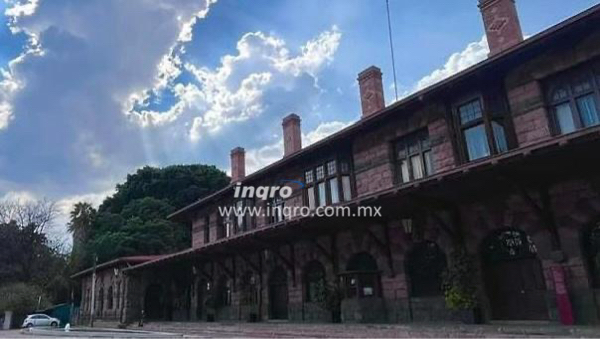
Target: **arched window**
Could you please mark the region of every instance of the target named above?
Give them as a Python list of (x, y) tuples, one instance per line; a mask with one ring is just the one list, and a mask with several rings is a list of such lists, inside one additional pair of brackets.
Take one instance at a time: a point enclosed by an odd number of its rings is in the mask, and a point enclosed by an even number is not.
[(597, 221), (585, 232), (584, 237), (584, 248), (589, 268), (592, 287), (596, 288), (600, 288), (600, 221)]
[(516, 229), (503, 229), (495, 232), (484, 240), (483, 245), (483, 254), (485, 262), (494, 262), (505, 261), (514, 259), (529, 258), (533, 258), (537, 257), (537, 248), (529, 236), (523, 231)]
[(242, 277), (240, 286), (241, 288), (241, 296), (240, 303), (243, 305), (253, 305), (257, 303), (258, 296), (257, 291), (257, 284), (255, 274), (251, 271), (246, 271)]
[(325, 294), (326, 283), (325, 276), (325, 270), (323, 266), (320, 262), (315, 260), (308, 263), (305, 268), (304, 272), (306, 300), (308, 302), (320, 302), (324, 300)]
[(111, 285), (108, 289), (107, 298), (107, 309), (110, 310), (113, 308), (113, 288)]
[(224, 275), (220, 277), (217, 292), (218, 300), (217, 298), (218, 304), (218, 306), (222, 307), (223, 306), (227, 306), (231, 305), (232, 293), (231, 287), (231, 283), (229, 278)]
[(116, 306), (118, 310), (120, 307), (121, 288), (121, 282), (118, 282), (116, 292)]
[(354, 298), (375, 297), (380, 295), (380, 281), (380, 273), (375, 259), (367, 253), (362, 252), (354, 255), (348, 262), (346, 270), (342, 275), (346, 292), (346, 298)]
[(407, 257), (406, 266), (410, 281), (410, 295), (413, 297), (421, 297), (442, 295), (442, 274), (447, 265), (446, 260), (446, 256), (436, 243), (427, 241), (418, 244), (411, 250)]
[(100, 288), (98, 294), (98, 300), (97, 307), (98, 315), (101, 316), (104, 308), (104, 293), (103, 288)]

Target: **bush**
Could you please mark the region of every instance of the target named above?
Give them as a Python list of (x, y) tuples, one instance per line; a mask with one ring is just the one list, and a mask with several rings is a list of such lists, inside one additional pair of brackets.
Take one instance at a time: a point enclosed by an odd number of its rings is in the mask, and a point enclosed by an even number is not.
[(463, 251), (457, 251), (452, 254), (451, 258), (450, 265), (443, 274), (443, 284), (446, 306), (452, 310), (473, 310), (478, 306), (477, 293), (477, 286), (475, 276), (476, 272), (475, 259)]
[(50, 305), (48, 297), (44, 293), (40, 287), (23, 283), (16, 283), (0, 287), (0, 312), (2, 313), (6, 311), (12, 311), (16, 314), (25, 314), (33, 312), (38, 308), (38, 302), (41, 296), (41, 301), (39, 305), (40, 310), (46, 308)]

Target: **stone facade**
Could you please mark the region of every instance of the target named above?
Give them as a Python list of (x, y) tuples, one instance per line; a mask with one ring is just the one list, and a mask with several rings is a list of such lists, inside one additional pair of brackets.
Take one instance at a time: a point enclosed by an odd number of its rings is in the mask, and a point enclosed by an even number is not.
[[(267, 169), (245, 177), (237, 172), (244, 166), (231, 156), (237, 179), (247, 186), (275, 185), (283, 179), (305, 182), (307, 187), (294, 186), (292, 195), (283, 203), (288, 207), (307, 206), (310, 183), (304, 173), (337, 160), (338, 187), (342, 187), (343, 165), (349, 161), (350, 199), (339, 203), (345, 206), (381, 205), (384, 213), (381, 218), (306, 218), (294, 216), (278, 220), (270, 216), (257, 217), (243, 223), (220, 216), (217, 207), (234, 205), (232, 190), (225, 190), (205, 199), (185, 212), (193, 230), (193, 251), (185, 251), (165, 259), (124, 269), (128, 279), (125, 318), (132, 322), (143, 309), (148, 314), (149, 304), (162, 306), (161, 318), (201, 321), (259, 321), (280, 319), (308, 322), (396, 322), (457, 321), (462, 315), (447, 308), (441, 286), (421, 292), (415, 287), (428, 282), (421, 277), (438, 278), (444, 267), (436, 266), (438, 276), (411, 275), (409, 254), (423, 244), (435, 245), (443, 255), (443, 266), (452, 265), (451, 256), (459, 242), (478, 262), (472, 276), (478, 287), (477, 297), (485, 320), (507, 319), (495, 299), (493, 274), (520, 275), (492, 261), (486, 244), (497, 236), (525, 235), (513, 241), (528, 245), (527, 255), (519, 259), (539, 269), (540, 276), (527, 275), (523, 281), (537, 286), (523, 287), (522, 294), (533, 290), (529, 304), (514, 309), (532, 309), (511, 320), (548, 320), (558, 322), (573, 313), (575, 323), (598, 324), (600, 295), (585, 245), (587, 230), (600, 220), (600, 176), (589, 155), (597, 153), (599, 126), (589, 126), (565, 135), (557, 133), (548, 94), (557, 75), (581, 68), (594, 75), (600, 88), (600, 32), (589, 21), (560, 39), (544, 40), (516, 49), (490, 66), (460, 75), (437, 91), (432, 90), (388, 108), (380, 107), (384, 93), (364, 95), (381, 84), (367, 82), (364, 72), (359, 78), (364, 117), (353, 129), (289, 155)], [(471, 160), (474, 145), (468, 143), (465, 124), (460, 106), (480, 100), (483, 128), (487, 134), (487, 156)], [(342, 293), (340, 308), (314, 300), (311, 267), (322, 267), (322, 282)], [(428, 135), (428, 141), (419, 140), (419, 153), (429, 172), (423, 175), (413, 162), (404, 173), (401, 145), (415, 136)], [(581, 20), (600, 21), (598, 7)], [(253, 206), (265, 207), (272, 202), (254, 200)], [(357, 258), (373, 258), (360, 263), (364, 269), (355, 269)], [(564, 285), (557, 272), (564, 269)], [(412, 145), (406, 159), (413, 161)], [(112, 284), (108, 275), (102, 283)], [(510, 0), (496, 2), (511, 4)]]

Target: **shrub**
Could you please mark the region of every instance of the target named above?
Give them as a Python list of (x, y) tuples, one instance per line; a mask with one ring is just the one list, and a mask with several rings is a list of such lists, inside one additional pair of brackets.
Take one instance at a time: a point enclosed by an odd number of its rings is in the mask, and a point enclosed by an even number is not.
[(39, 308), (42, 309), (49, 306), (49, 300), (42, 290), (36, 286), (23, 283), (16, 283), (0, 287), (0, 312), (8, 311), (12, 311), (16, 314), (25, 314), (30, 313), (38, 309), (38, 300), (39, 302)]

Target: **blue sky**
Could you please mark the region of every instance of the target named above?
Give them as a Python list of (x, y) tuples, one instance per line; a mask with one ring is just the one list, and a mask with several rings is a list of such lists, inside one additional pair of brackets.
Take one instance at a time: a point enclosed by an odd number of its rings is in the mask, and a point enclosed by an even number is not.
[[(373, 64), (383, 70), (387, 102), (394, 101), (384, 0), (293, 0), (283, 1), (261, 0), (51, 0), (0, 0), (0, 105), (0, 199), (51, 199), (58, 202), (63, 215), (57, 223), (64, 224), (64, 214), (78, 199), (98, 204), (128, 173), (143, 165), (163, 165), (202, 162), (229, 170), (229, 150), (239, 145), (246, 148), (250, 172), (281, 157), (281, 118), (293, 111), (301, 116), (305, 144), (313, 142), (359, 119), (359, 106), (356, 73)], [(431, 84), (486, 58), (487, 47), (476, 1), (390, 0), (399, 90), (402, 96)], [(534, 34), (598, 3), (593, 0), (516, 0), (525, 35)]]

